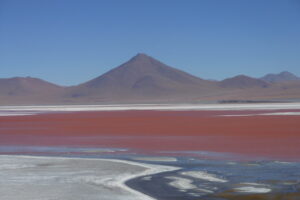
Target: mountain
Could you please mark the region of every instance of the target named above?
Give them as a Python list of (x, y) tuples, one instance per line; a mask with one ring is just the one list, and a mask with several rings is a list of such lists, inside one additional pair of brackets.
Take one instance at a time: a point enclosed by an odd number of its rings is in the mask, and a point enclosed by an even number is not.
[(0, 79), (0, 105), (22, 105), (65, 104), (95, 104), (150, 103), (196, 103), (203, 102), (207, 103), (214, 102), (252, 102), (292, 100), (300, 100), (300, 79), (294, 75), (288, 72), (283, 72), (279, 74), (269, 74), (260, 79), (253, 78), (245, 75), (240, 75), (220, 81), (206, 80), (199, 78), (182, 71), (169, 66), (145, 54), (137, 54), (127, 62), (91, 80), (76, 86), (66, 87), (62, 87), (37, 78), (25, 77), (20, 77)]
[(54, 99), (57, 99), (57, 96), (63, 92), (63, 87), (59, 86), (43, 80), (37, 78), (25, 77), (15, 77), (13, 78), (4, 78), (0, 79), (0, 103), (11, 104), (16, 104), (14, 103), (21, 104), (34, 103), (53, 102)]
[(298, 77), (295, 75), (289, 72), (285, 71), (282, 72), (277, 74), (268, 74), (260, 78), (262, 80), (272, 83), (280, 82), (293, 81), (300, 80), (300, 77)]
[(145, 54), (138, 54), (127, 62), (88, 82), (69, 88), (67, 94), (69, 97), (76, 98), (91, 98), (99, 100), (97, 101), (116, 100), (148, 100), (178, 98), (189, 98), (195, 96), (199, 96), (200, 93), (210, 93), (217, 88), (216, 82), (201, 79), (179, 70), (171, 67)]
[(226, 88), (240, 88), (238, 89), (252, 88), (256, 87), (257, 88), (266, 88), (270, 85), (266, 81), (258, 79), (243, 75), (239, 75), (231, 78), (225, 79), (223, 81), (219, 82), (219, 86)]
[(13, 78), (6, 78), (0, 79), (0, 95), (5, 96), (15, 96), (30, 95), (43, 94), (47, 94), (55, 92), (61, 90), (61, 87), (56, 85), (37, 78), (25, 77), (15, 77)]

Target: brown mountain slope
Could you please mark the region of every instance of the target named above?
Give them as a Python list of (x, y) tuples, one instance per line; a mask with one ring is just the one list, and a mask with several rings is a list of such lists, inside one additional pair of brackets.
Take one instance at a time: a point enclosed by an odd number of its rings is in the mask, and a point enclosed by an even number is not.
[(241, 88), (239, 89), (251, 88), (255, 87), (260, 88), (265, 88), (269, 86), (269, 83), (265, 82), (265, 81), (247, 76), (243, 75), (237, 75), (239, 76), (234, 76), (236, 77), (226, 79), (220, 82), (219, 81), (219, 86), (226, 88)]
[(16, 77), (14, 78), (0, 79), (0, 95), (19, 96), (26, 95), (45, 94), (54, 93), (62, 89), (60, 88), (63, 88), (59, 86), (45, 81), (40, 79), (28, 77)]
[(224, 81), (219, 82), (219, 86), (227, 90), (227, 92), (222, 96), (215, 97), (215, 99), (220, 98), (218, 99), (231, 100), (249, 100), (258, 101), (262, 100), (273, 101), (292, 101), (296, 100), (296, 101), (300, 100), (300, 81), (289, 81), (271, 82), (267, 82), (263, 80), (249, 77), (244, 75), (240, 75), (235, 77), (223, 80)]
[(53, 84), (37, 78), (25, 77), (16, 77), (14, 78), (6, 78), (0, 79), (0, 104), (36, 104), (34, 103), (43, 104), (50, 103), (59, 101), (59, 97), (63, 91), (63, 87)]
[(296, 81), (296, 80), (300, 81), (300, 78), (293, 74), (289, 72), (285, 71), (282, 72), (278, 74), (268, 74), (260, 78), (262, 80), (272, 83), (284, 82), (291, 81)]
[(127, 62), (92, 80), (77, 86), (69, 88), (66, 95), (74, 99), (79, 98), (86, 98), (97, 99), (98, 101), (115, 100), (146, 100), (178, 98), (179, 99), (186, 98), (186, 99), (209, 94), (218, 89), (218, 88), (215, 82), (201, 79), (184, 72), (168, 66), (153, 58), (144, 54), (138, 54)]
[(240, 89), (241, 90), (231, 91), (227, 93), (229, 94), (222, 96), (224, 97), (218, 97), (226, 100), (230, 99), (239, 100), (256, 100), (261, 101), (259, 100), (276, 101), (300, 101), (300, 81), (290, 81), (292, 82), (282, 83), (276, 83), (272, 84), (266, 88), (262, 88), (256, 87)]

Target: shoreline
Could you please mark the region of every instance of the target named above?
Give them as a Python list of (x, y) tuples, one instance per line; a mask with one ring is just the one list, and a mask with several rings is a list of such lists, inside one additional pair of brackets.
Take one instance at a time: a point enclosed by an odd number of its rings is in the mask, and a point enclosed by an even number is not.
[[(139, 162), (134, 161), (134, 157), (138, 158), (142, 155), (135, 155), (110, 158), (101, 157), (97, 158), (85, 157), (67, 157), (63, 155), (59, 156), (5, 155), (0, 156), (0, 195), (7, 200), (52, 199), (79, 200), (83, 199), (96, 200), (100, 197), (104, 200), (179, 200), (183, 199), (191, 200), (219, 198), (225, 195), (239, 199), (247, 195), (260, 195), (267, 199), (282, 195), (299, 195), (293, 193), (299, 186), (300, 175), (299, 171), (300, 163), (269, 161), (236, 162), (200, 159), (195, 159), (190, 157), (178, 158), (170, 167), (169, 159), (156, 160), (156, 158)], [(22, 187), (21, 194), (13, 192)], [(270, 178), (269, 172), (273, 172)]]
[[(103, 180), (105, 184), (106, 184), (113, 189), (121, 188), (123, 190), (135, 195), (137, 199), (146, 200), (155, 200), (154, 198), (148, 195), (133, 189), (126, 185), (127, 181), (138, 178), (144, 176), (152, 175), (165, 172), (169, 172), (181, 169), (177, 167), (152, 164), (144, 164), (132, 161), (121, 160), (117, 159), (91, 158), (77, 158), (65, 157), (41, 156), (7, 155), (0, 155), (0, 160), (6, 158), (19, 159), (32, 159), (45, 160), (58, 161), (56, 160), (63, 161), (70, 161), (68, 160), (80, 162), (90, 161), (97, 162), (110, 162), (129, 165), (136, 166), (140, 167), (145, 169), (140, 172), (136, 173), (124, 174), (118, 177), (114, 177), (118, 180), (115, 180), (112, 178), (108, 180)], [(114, 195), (114, 191), (112, 191), (112, 196)], [(26, 169), (26, 165), (25, 166)]]
[(290, 103), (249, 103), (241, 104), (237, 103), (233, 104), (127, 104), (105, 105), (47, 105), (25, 106), (0, 106), (0, 116), (24, 116), (41, 114), (48, 113), (58, 113), (81, 112), (90, 112), (105, 111), (109, 112), (118, 111), (222, 111), (220, 110), (227, 111), (259, 111), (282, 110), (300, 110), (300, 103), (296, 102)]

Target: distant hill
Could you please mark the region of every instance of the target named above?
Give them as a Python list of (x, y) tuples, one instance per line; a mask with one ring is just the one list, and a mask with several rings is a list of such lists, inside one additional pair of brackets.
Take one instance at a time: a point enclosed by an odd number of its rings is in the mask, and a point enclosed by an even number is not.
[(282, 82), (289, 81), (293, 81), (300, 80), (300, 77), (298, 77), (295, 75), (289, 72), (285, 71), (282, 72), (277, 74), (268, 74), (260, 78), (260, 79), (271, 83)]
[(13, 77), (15, 78), (0, 79), (0, 95), (18, 96), (29, 95), (44, 94), (55, 93), (61, 90), (63, 88), (59, 86), (45, 81), (37, 78), (25, 77)]
[(260, 88), (265, 88), (269, 86), (270, 85), (266, 82), (262, 80), (258, 79), (243, 75), (239, 75), (231, 78), (225, 79), (223, 81), (219, 82), (219, 86), (227, 88), (239, 88), (241, 89), (257, 87)]
[(87, 104), (142, 103), (189, 103), (206, 102), (204, 103), (217, 102), (274, 102), (290, 100), (300, 100), (300, 78), (288, 72), (283, 72), (279, 74), (269, 74), (259, 79), (243, 75), (240, 75), (220, 81), (205, 80), (169, 66), (145, 54), (137, 54), (127, 62), (91, 80), (76, 86), (66, 87), (62, 87), (37, 78), (25, 77), (20, 77), (0, 79), (0, 105), (21, 105), (62, 104)]
[(52, 103), (54, 99), (56, 100), (59, 94), (63, 93), (63, 87), (53, 84), (37, 78), (25, 77), (16, 77), (12, 78), (6, 78), (0, 79), (0, 104), (16, 104), (14, 103), (23, 104), (39, 103), (47, 102)]
[(210, 93), (210, 90), (214, 90), (217, 89), (215, 82), (201, 79), (179, 70), (171, 67), (145, 54), (137, 54), (137, 55), (125, 63), (92, 80), (77, 86), (69, 88), (67, 94), (70, 97), (76, 98), (85, 97), (93, 97), (98, 99), (99, 101), (104, 100), (118, 100), (133, 99), (140, 100), (174, 98), (189, 97), (185, 95), (195, 96), (199, 96), (199, 93)]

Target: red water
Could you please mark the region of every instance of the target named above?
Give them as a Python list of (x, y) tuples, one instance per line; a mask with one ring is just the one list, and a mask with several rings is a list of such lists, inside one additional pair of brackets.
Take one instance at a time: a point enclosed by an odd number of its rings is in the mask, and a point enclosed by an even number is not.
[[(224, 152), (229, 152), (238, 153), (246, 155), (285, 159), (300, 160), (300, 116), (243, 116), (225, 117), (219, 115), (229, 115), (256, 114), (268, 112), (278, 112), (274, 111), (118, 111), (80, 112), (66, 113), (44, 114), (29, 116), (14, 116), (0, 117), (0, 145), (27, 145), (50, 146), (88, 146), (111, 147), (132, 148), (147, 151), (157, 151), (162, 150), (175, 151), (188, 150)], [(300, 110), (285, 110), (284, 112), (296, 111)]]

